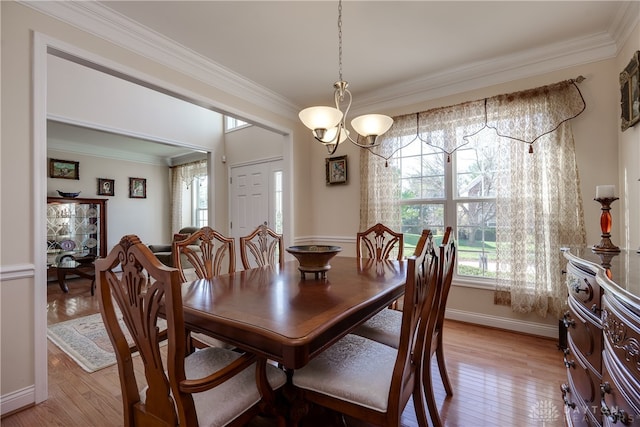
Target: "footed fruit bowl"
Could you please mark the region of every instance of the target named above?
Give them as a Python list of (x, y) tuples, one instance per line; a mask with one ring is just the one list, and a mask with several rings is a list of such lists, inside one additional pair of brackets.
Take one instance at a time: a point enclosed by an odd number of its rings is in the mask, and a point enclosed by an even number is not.
[(82, 192), (63, 192), (59, 190), (56, 190), (61, 197), (72, 198), (78, 197), (78, 195)]
[(326, 273), (331, 267), (329, 263), (330, 259), (343, 249), (338, 246), (316, 245), (302, 245), (300, 246), (291, 246), (285, 250), (290, 253), (298, 260), (299, 264), (298, 268), (302, 275), (302, 278), (305, 279), (305, 273), (314, 273), (316, 279), (319, 277), (326, 278)]

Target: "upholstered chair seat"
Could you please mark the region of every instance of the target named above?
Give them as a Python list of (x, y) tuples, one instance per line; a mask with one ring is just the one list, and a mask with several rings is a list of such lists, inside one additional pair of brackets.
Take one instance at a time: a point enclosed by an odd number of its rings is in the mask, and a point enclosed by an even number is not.
[(388, 398), (397, 354), (397, 350), (383, 344), (355, 335), (349, 334), (312, 360), (304, 367), (295, 371), (292, 382), (295, 386), (310, 390), (327, 395), (381, 412), (386, 412), (388, 408)]
[(402, 312), (394, 309), (387, 308), (381, 311), (359, 327), (353, 332), (354, 334), (374, 340), (396, 349), (398, 348), (401, 328)]
[[(423, 388), (420, 383), (422, 358), (427, 329), (435, 298), (438, 267), (438, 260), (433, 248), (432, 233), (424, 229), (413, 254), (407, 261), (407, 277), (405, 285), (405, 301), (401, 318), (401, 332), (397, 348), (357, 335), (350, 334), (340, 339), (313, 359), (306, 365), (293, 373), (292, 384), (304, 404), (302, 413), (313, 404), (319, 405), (339, 414), (343, 414), (376, 426), (387, 427), (400, 427), (402, 414), (409, 400), (413, 400), (419, 427), (427, 427), (427, 416), (423, 396)], [(297, 425), (301, 418), (299, 415), (291, 419), (293, 425)]]
[[(261, 396), (255, 382), (256, 368), (255, 362), (229, 380), (212, 389), (199, 393), (194, 393), (193, 397), (199, 426), (226, 426), (239, 415), (248, 410), (261, 400)], [(185, 358), (185, 369), (186, 379), (194, 379), (203, 378), (227, 366), (240, 357), (240, 353), (220, 348), (210, 347), (196, 351)], [(285, 372), (267, 363), (267, 379), (274, 390), (283, 386), (286, 382)], [(146, 388), (141, 391), (140, 397), (143, 403), (146, 399)], [(234, 396), (230, 400), (229, 396)]]

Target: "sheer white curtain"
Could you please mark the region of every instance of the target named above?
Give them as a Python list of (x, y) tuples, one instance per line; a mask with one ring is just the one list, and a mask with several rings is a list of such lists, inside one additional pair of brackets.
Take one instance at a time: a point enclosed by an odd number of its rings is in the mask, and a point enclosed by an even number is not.
[(170, 203), (171, 225), (172, 233), (176, 233), (182, 228), (184, 223), (183, 218), (183, 189), (189, 189), (193, 182), (195, 177), (203, 175), (207, 175), (207, 160), (202, 160), (175, 166), (170, 168)]
[(384, 136), (384, 142), (374, 150), (360, 149), (360, 176), (361, 180), (360, 203), (360, 231), (364, 231), (376, 223), (382, 223), (393, 230), (400, 231), (402, 226), (400, 200), (401, 194), (400, 177), (396, 168), (388, 167), (386, 163), (381, 161), (381, 157), (389, 159), (396, 151), (414, 141), (416, 136), (411, 134), (411, 129), (415, 129), (415, 115), (394, 118), (394, 125)]
[(390, 159), (397, 149), (417, 139), (450, 154), (474, 138), (492, 139), (497, 145), (499, 177), (496, 192), (496, 219), (497, 279), (495, 303), (510, 305), (515, 312), (534, 312), (544, 317), (548, 313), (560, 315), (567, 296), (561, 272), (561, 247), (578, 247), (586, 243), (582, 205), (572, 130), (568, 120), (580, 114), (586, 106), (574, 80), (543, 87), (394, 118), (394, 126), (383, 137), (382, 147), (361, 151), (361, 229), (378, 221), (401, 224), (399, 172), (380, 159)]
[[(488, 117), (497, 134), (508, 135), (511, 139), (502, 142), (504, 146), (502, 160), (508, 160), (510, 167), (502, 168), (496, 194), (497, 285), (495, 297), (496, 303), (510, 305), (513, 311), (523, 313), (534, 312), (543, 317), (549, 313), (560, 316), (566, 302), (566, 290), (561, 272), (563, 263), (560, 247), (577, 248), (586, 244), (582, 199), (572, 130), (569, 120), (584, 109), (584, 103), (575, 85), (562, 83), (515, 94), (496, 97), (488, 105)], [(522, 142), (535, 141), (532, 153), (522, 150)]]

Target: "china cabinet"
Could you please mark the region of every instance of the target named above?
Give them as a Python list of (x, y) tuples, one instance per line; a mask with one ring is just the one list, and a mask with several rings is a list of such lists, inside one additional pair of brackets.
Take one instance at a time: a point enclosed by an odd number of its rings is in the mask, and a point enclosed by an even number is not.
[(632, 251), (610, 252), (594, 252), (588, 248), (577, 251), (563, 251), (567, 262), (565, 273), (568, 293), (568, 308), (562, 320), (567, 332), (566, 347), (564, 351), (564, 363), (567, 370), (567, 382), (561, 386), (567, 426), (607, 426), (618, 425), (627, 426), (640, 424), (640, 254)]
[(98, 257), (105, 257), (107, 248), (106, 235), (106, 199), (72, 198), (48, 197), (47, 202), (47, 266), (54, 269), (57, 264), (71, 260), (92, 260)]

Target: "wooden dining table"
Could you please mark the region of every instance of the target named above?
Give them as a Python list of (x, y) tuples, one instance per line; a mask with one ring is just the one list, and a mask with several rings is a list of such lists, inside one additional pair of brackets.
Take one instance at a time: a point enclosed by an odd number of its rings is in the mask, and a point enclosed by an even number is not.
[(266, 266), (218, 276), (210, 280), (200, 279), (184, 283), (182, 292), (185, 326), (190, 330), (203, 333), (282, 364), (284, 368), (293, 370), (303, 367), (315, 356), (365, 321), (403, 295), (406, 276), (406, 261), (389, 260), (379, 261), (349, 257), (336, 257), (331, 262), (331, 268), (324, 279), (304, 277), (298, 269), (298, 261), (287, 261), (281, 266)]

